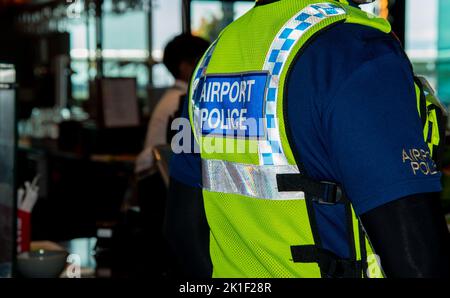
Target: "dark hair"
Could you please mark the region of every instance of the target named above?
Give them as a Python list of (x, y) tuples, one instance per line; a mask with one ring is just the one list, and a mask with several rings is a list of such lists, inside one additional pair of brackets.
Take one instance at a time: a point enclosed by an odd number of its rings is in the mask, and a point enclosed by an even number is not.
[(188, 34), (182, 34), (177, 36), (168, 43), (165, 48), (164, 51), (163, 63), (175, 78), (178, 78), (180, 74), (179, 71), (179, 67), (182, 62), (186, 62), (194, 64), (197, 62), (208, 48), (209, 46), (209, 42), (199, 37)]

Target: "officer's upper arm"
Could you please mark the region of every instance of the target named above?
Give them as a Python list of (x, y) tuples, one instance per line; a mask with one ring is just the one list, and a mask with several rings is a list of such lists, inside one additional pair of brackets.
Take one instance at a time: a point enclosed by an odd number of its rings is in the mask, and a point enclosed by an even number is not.
[(345, 80), (329, 102), (322, 125), (328, 139), (330, 160), (339, 180), (343, 185), (356, 210), (360, 214), (393, 200), (416, 193), (440, 191), (440, 173), (436, 171), (434, 164), (427, 154), (428, 149), (424, 141), (421, 123), (418, 115), (411, 71), (406, 60), (393, 53), (370, 60), (363, 64)]

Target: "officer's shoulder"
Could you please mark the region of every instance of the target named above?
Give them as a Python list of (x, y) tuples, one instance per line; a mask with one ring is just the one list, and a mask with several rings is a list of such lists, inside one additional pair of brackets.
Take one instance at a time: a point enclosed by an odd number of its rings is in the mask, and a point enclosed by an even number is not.
[(359, 24), (339, 23), (317, 34), (311, 44), (316, 48), (320, 48), (320, 52), (325, 54), (331, 52), (335, 55), (343, 55), (355, 58), (365, 56), (365, 58), (380, 56), (393, 53), (401, 56), (403, 51), (398, 41), (390, 34), (385, 33), (377, 29)]

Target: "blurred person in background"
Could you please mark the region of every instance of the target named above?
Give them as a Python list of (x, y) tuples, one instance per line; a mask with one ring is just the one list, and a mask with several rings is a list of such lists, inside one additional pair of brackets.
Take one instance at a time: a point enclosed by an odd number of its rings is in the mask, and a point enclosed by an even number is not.
[(209, 46), (209, 42), (199, 37), (188, 34), (182, 34), (177, 36), (168, 43), (164, 51), (163, 63), (175, 79), (174, 85), (166, 91), (156, 106), (149, 121), (145, 143), (143, 151), (139, 154), (135, 168), (136, 173), (148, 172), (153, 173), (154, 171), (153, 148), (158, 145), (168, 144), (168, 130), (171, 118), (173, 119), (182, 102), (182, 97), (186, 95), (190, 78), (198, 61)]
[(151, 251), (153, 255), (159, 255), (158, 259), (152, 264), (153, 270), (163, 275), (167, 273), (169, 261), (167, 259), (165, 241), (162, 233), (165, 208), (166, 194), (167, 190), (162, 177), (157, 170), (154, 160), (153, 150), (156, 146), (170, 143), (171, 133), (170, 126), (173, 119), (177, 117), (179, 108), (184, 102), (183, 98), (187, 92), (189, 80), (198, 61), (210, 45), (207, 41), (198, 37), (186, 34), (181, 34), (170, 41), (165, 48), (163, 62), (175, 79), (175, 84), (165, 92), (153, 111), (148, 126), (144, 149), (138, 157), (135, 166), (135, 172), (138, 176), (137, 183), (137, 196), (143, 222), (145, 235), (151, 239), (152, 246)]

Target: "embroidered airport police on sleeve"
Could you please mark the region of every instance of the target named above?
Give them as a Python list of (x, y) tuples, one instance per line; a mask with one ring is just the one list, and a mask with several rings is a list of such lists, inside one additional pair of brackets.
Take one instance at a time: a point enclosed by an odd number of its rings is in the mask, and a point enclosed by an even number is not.
[(416, 175), (420, 173), (427, 176), (430, 175), (434, 175), (439, 173), (435, 163), (431, 157), (430, 152), (425, 150), (413, 148), (408, 150), (403, 149), (402, 154), (402, 160), (404, 164), (408, 164), (410, 166), (410, 170)]

